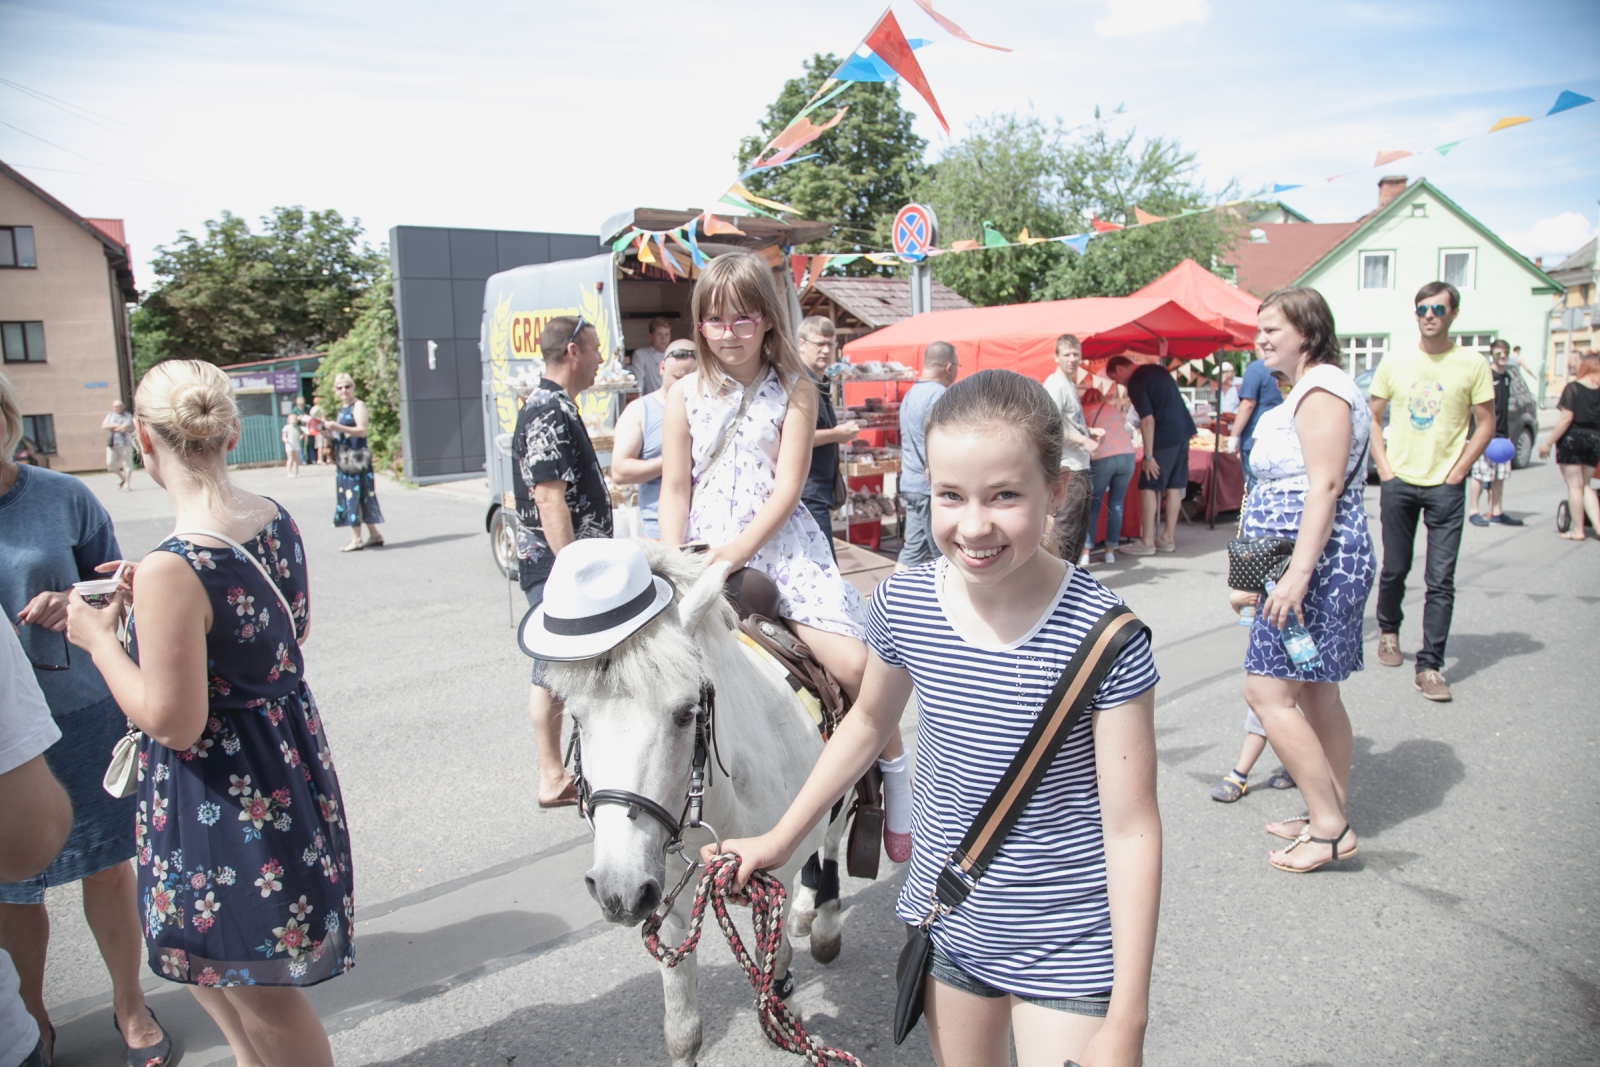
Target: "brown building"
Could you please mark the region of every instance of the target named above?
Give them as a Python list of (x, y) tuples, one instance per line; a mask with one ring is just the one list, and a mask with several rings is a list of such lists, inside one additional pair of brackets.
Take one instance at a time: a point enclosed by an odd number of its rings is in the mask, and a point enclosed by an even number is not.
[(3, 344), (3, 370), (17, 391), (25, 421), (24, 432), (51, 468), (68, 471), (94, 470), (105, 466), (105, 434), (99, 426), (115, 400), (131, 401), (132, 363), (126, 304), (137, 299), (122, 220), (83, 218), (12, 168), (0, 162), (0, 340)]
[[(841, 350), (845, 343), (911, 317), (909, 281), (897, 278), (824, 276), (799, 295), (803, 316), (824, 316), (834, 323)], [(932, 310), (937, 311), (971, 308), (972, 304), (937, 281), (932, 281)]]

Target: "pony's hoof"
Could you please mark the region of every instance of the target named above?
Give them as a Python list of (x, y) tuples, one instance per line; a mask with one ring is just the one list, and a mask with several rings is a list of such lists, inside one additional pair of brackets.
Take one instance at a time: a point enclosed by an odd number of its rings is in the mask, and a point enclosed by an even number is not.
[(816, 890), (801, 885), (794, 891), (787, 931), (794, 936), (806, 936), (811, 933), (816, 913), (815, 904)]
[(821, 904), (818, 908), (811, 928), (810, 941), (810, 951), (813, 959), (822, 964), (832, 963), (839, 956), (842, 944), (842, 921), (838, 900), (834, 899)]

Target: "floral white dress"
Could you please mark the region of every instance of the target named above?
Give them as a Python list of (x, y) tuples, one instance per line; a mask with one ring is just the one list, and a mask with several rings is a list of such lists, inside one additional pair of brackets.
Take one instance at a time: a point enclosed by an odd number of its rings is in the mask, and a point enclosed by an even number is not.
[[(789, 396), (775, 374), (769, 371), (755, 385), (756, 392), (743, 419), (733, 426), (745, 389), (731, 380), (719, 395), (703, 391), (697, 371), (683, 378), (683, 392), (691, 436), (693, 488), (687, 536), (717, 546), (733, 540), (749, 525), (774, 492), (781, 430)], [(793, 514), (747, 563), (766, 574), (778, 588), (782, 617), (818, 629), (865, 639), (865, 609), (858, 592), (839, 574), (830, 543), (803, 504), (797, 501)], [(723, 456), (712, 464), (725, 433), (732, 436)]]

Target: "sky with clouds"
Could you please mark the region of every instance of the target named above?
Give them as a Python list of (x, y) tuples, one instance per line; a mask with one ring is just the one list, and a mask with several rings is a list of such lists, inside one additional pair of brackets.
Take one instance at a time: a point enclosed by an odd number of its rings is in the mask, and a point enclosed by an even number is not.
[[(226, 209), (253, 220), (277, 204), (300, 204), (358, 216), (376, 241), (397, 223), (595, 233), (604, 219), (631, 206), (706, 207), (734, 177), (734, 153), (783, 84), (813, 52), (845, 53), (881, 13), (883, 0), (810, 0), (806, 5), (698, 0), (631, 2), (311, 0), (245, 4), (236, 0), (0, 0), (7, 61), (0, 73), (0, 156), (83, 215), (123, 217), (137, 258)], [(1563, 88), (1600, 99), (1600, 5), (1593, 0), (1308, 2), (1279, 0), (936, 0), (936, 7), (979, 39), (1013, 46), (1004, 54), (953, 40), (908, 0), (894, 5), (906, 35), (936, 42), (917, 53), (956, 137), (973, 118), (1011, 110), (1083, 124), (1096, 108), (1123, 108), (1118, 123), (1182, 141), (1212, 189), (1305, 183), (1281, 198), (1316, 221), (1348, 221), (1373, 208), (1380, 174), (1423, 175), (1525, 254), (1559, 258), (1595, 235), (1600, 181), (1600, 103), (1464, 143), (1442, 157), (1429, 148), (1484, 132), (1503, 115), (1543, 115)], [(935, 155), (951, 141), (908, 87), (901, 94)], [(1376, 152), (1400, 148), (1419, 155), (1329, 182), (1326, 177), (1370, 165)]]

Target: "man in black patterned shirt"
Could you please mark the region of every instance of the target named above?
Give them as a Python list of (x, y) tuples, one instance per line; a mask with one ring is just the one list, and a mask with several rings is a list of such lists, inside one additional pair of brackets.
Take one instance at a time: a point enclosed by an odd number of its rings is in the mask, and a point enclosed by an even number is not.
[[(593, 384), (601, 360), (596, 329), (574, 316), (553, 318), (540, 334), (539, 345), (545, 361), (545, 375), (528, 397), (518, 418), (512, 444), (514, 492), (518, 518), (517, 544), (520, 582), (531, 609), (542, 603), (545, 583), (557, 554), (576, 539), (612, 536), (612, 509), (601, 469), (574, 398)], [(563, 766), (560, 748), (561, 702), (539, 683), (542, 665), (535, 660), (529, 710), (535, 727), (539, 766), (538, 802), (542, 808), (576, 804), (575, 783)]]

